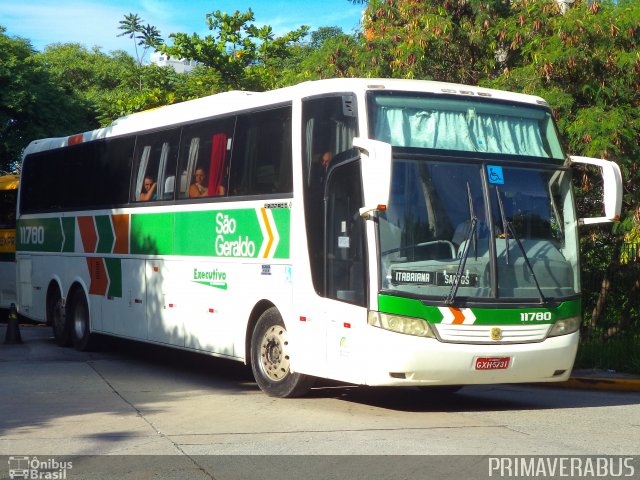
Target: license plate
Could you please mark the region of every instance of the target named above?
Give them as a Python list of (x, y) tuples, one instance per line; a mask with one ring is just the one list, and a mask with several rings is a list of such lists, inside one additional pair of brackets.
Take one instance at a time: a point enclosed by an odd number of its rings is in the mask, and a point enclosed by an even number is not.
[(507, 369), (509, 366), (511, 357), (478, 357), (475, 362), (475, 370), (492, 370)]

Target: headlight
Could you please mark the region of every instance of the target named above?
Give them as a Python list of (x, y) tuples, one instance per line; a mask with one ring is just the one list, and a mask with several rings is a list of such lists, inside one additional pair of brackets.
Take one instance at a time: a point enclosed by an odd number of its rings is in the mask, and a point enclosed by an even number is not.
[(368, 324), (380, 328), (400, 333), (417, 336), (435, 338), (435, 336), (427, 321), (423, 319), (383, 313), (375, 311), (369, 311), (368, 318)]
[(577, 316), (559, 320), (554, 324), (549, 333), (547, 337), (551, 337), (558, 336), (573, 333), (579, 329), (582, 321), (581, 317)]

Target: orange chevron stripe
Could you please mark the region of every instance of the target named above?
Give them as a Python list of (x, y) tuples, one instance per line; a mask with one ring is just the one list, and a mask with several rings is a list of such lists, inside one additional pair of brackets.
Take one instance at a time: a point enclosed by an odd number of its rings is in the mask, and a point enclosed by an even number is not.
[(86, 258), (90, 277), (90, 281), (89, 294), (105, 296), (107, 290), (109, 281), (108, 276), (103, 258), (98, 258), (94, 257), (92, 258)]
[(92, 216), (78, 216), (77, 219), (79, 229), (82, 241), (83, 247), (85, 253), (94, 253), (97, 245), (97, 233), (95, 227), (94, 221)]
[(274, 241), (274, 238), (265, 208), (261, 208), (261, 211), (269, 239), (264, 253), (263, 258), (268, 258), (270, 250)]
[(120, 214), (118, 215), (112, 215), (111, 218), (115, 235), (115, 240), (113, 250), (114, 254), (129, 254), (129, 225), (130, 217), (126, 214)]
[(457, 308), (451, 307), (449, 307), (450, 311), (453, 313), (454, 317), (452, 324), (463, 324), (465, 319), (465, 317), (461, 310)]

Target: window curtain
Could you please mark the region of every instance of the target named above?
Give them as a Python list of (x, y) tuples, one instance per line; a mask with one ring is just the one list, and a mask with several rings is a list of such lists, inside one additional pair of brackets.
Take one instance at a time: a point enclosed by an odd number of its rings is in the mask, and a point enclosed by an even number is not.
[(545, 150), (538, 121), (534, 119), (477, 113), (472, 109), (466, 112), (450, 111), (435, 111), (413, 110), (383, 107), (378, 115), (376, 125), (376, 137), (395, 146), (442, 149), (463, 151), (545, 157), (549, 156)]
[(219, 189), (222, 183), (224, 168), (224, 163), (226, 155), (227, 138), (225, 133), (218, 133), (213, 135), (208, 182), (208, 191), (210, 196), (218, 195)]

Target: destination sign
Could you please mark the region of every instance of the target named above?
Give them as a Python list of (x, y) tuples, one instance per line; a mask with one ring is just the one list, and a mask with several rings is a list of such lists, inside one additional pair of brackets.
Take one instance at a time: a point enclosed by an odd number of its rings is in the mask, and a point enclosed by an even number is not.
[[(391, 283), (395, 285), (408, 284), (419, 285), (452, 286), (456, 282), (457, 276), (455, 273), (448, 273), (445, 271), (439, 271), (433, 272), (427, 271), (405, 270), (392, 270), (391, 275)], [(459, 287), (478, 287), (478, 275), (467, 272), (459, 277)]]

